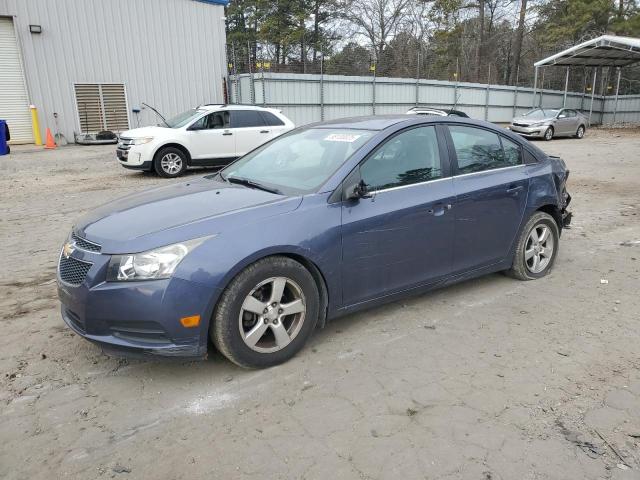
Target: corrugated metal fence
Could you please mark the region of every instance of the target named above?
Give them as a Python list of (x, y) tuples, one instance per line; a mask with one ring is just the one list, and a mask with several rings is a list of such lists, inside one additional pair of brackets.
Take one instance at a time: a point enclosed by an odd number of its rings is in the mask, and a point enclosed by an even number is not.
[[(336, 118), (362, 115), (403, 113), (412, 107), (420, 105), (456, 107), (472, 117), (499, 123), (507, 123), (516, 115), (530, 109), (534, 102), (534, 93), (532, 88), (443, 81), (396, 78), (307, 74), (259, 73), (232, 75), (230, 79), (230, 99), (233, 103), (250, 104), (279, 108), (298, 125)], [(616, 102), (615, 96), (595, 96), (591, 107), (591, 94), (568, 92), (565, 99), (564, 92), (555, 90), (538, 90), (536, 94), (536, 104), (549, 108), (558, 108), (564, 106), (580, 110), (588, 115), (592, 108), (592, 124), (640, 122), (640, 95), (620, 96)]]

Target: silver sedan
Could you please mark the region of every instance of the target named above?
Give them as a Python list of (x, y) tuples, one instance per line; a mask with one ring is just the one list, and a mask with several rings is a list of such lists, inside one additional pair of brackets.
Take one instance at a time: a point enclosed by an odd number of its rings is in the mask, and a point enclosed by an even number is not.
[(537, 138), (543, 138), (548, 141), (557, 136), (569, 136), (580, 138), (584, 136), (588, 122), (586, 117), (576, 110), (572, 109), (548, 109), (538, 108), (529, 111), (520, 116), (514, 118), (509, 127), (514, 132), (526, 137)]

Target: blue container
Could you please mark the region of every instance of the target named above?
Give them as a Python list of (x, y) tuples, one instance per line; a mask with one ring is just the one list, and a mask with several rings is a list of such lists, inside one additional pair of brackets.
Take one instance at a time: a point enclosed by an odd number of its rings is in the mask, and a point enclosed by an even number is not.
[(8, 144), (10, 138), (8, 126), (5, 120), (0, 120), (0, 156), (8, 154), (10, 151)]

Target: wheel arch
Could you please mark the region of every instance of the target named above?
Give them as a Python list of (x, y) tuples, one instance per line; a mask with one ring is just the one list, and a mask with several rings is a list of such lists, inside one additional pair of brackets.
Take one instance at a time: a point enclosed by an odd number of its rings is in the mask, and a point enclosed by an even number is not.
[(290, 248), (281, 247), (268, 249), (260, 252), (257, 252), (237, 263), (234, 267), (229, 270), (220, 283), (218, 290), (219, 293), (216, 298), (211, 311), (213, 314), (222, 294), (228, 287), (231, 282), (245, 269), (249, 266), (257, 262), (266, 258), (279, 256), (286, 257), (298, 262), (310, 272), (317, 286), (320, 297), (320, 315), (317, 325), (320, 328), (324, 328), (328, 316), (329, 302), (329, 290), (326, 276), (317, 262), (312, 259), (306, 252), (294, 247)]
[(560, 210), (557, 205), (551, 204), (545, 204), (538, 207), (533, 213), (540, 211), (549, 214), (555, 221), (558, 227), (558, 231), (560, 235), (563, 229), (562, 214)]
[(175, 142), (169, 142), (159, 146), (154, 153), (153, 157), (153, 161), (156, 161), (160, 152), (164, 149), (170, 147), (178, 149), (182, 151), (186, 155), (187, 159), (187, 165), (191, 165), (191, 155), (188, 149), (183, 145), (179, 143)]

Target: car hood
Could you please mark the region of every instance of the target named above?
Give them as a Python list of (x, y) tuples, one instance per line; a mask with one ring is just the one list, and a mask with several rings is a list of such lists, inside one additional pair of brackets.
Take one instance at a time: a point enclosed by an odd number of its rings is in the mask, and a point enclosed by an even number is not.
[(210, 235), (271, 216), (287, 213), (297, 208), (301, 201), (301, 197), (288, 197), (236, 184), (231, 184), (207, 177), (196, 180), (174, 184), (130, 195), (106, 204), (88, 213), (77, 222), (73, 230), (80, 236), (101, 245), (103, 253), (134, 253), (169, 244)]
[(137, 138), (153, 136), (157, 134), (161, 131), (166, 131), (167, 129), (162, 127), (156, 126), (146, 126), (148, 127), (143, 127), (129, 130), (125, 131), (120, 134), (120, 137), (129, 138)]

